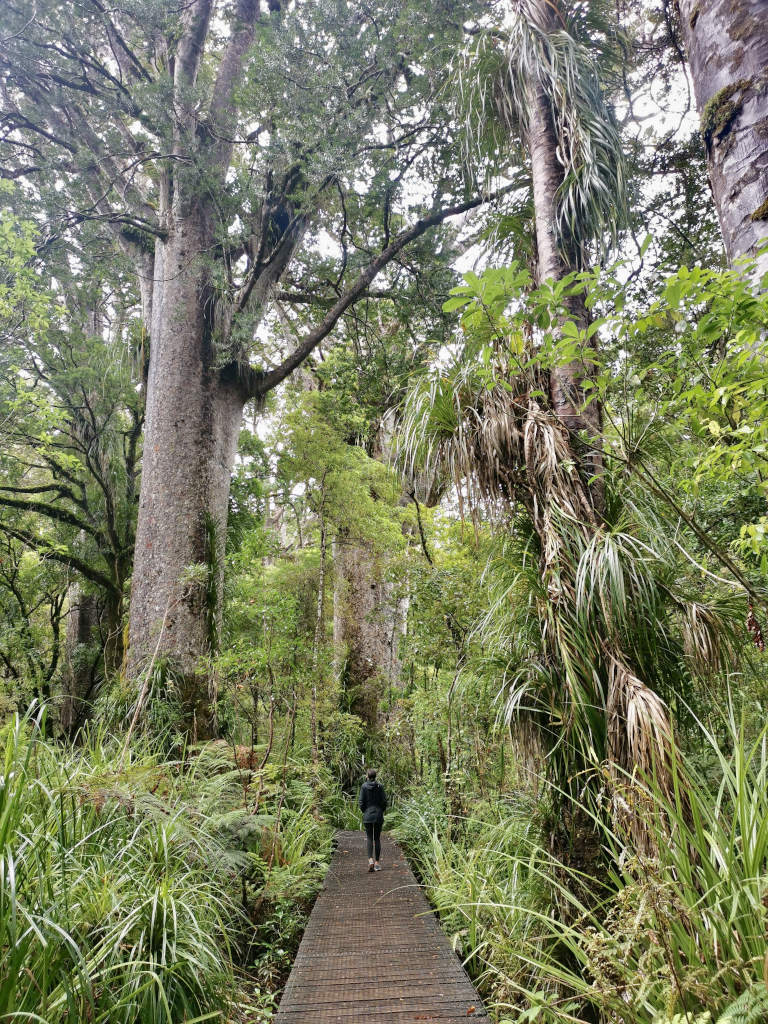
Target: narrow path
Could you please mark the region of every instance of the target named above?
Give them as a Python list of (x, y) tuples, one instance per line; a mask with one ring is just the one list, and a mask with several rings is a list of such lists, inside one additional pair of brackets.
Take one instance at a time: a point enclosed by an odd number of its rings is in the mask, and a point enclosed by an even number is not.
[(342, 831), (337, 834), (338, 845), (306, 929), (276, 1017), (276, 1024), (409, 1024), (428, 1021), (456, 1024), (474, 1019), (488, 1020), (477, 993), (439, 926), (398, 845), (385, 834), (382, 841), (382, 872), (368, 874), (363, 832)]

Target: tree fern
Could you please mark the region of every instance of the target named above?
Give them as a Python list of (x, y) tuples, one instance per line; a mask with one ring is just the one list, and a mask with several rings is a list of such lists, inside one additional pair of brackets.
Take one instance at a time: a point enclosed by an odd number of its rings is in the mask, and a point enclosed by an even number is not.
[(768, 1018), (768, 989), (764, 983), (757, 983), (745, 991), (736, 1001), (732, 1003), (718, 1019), (717, 1024), (763, 1024)]

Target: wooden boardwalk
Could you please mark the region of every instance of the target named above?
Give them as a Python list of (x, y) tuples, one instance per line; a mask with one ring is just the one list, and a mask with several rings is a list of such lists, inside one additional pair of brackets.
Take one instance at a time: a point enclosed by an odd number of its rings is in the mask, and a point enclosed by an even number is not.
[(439, 926), (398, 845), (385, 835), (382, 841), (382, 872), (368, 874), (364, 832), (345, 831), (337, 834), (338, 845), (306, 929), (276, 1017), (276, 1024), (401, 1024), (433, 1021), (448, 1024), (488, 1018), (473, 986)]

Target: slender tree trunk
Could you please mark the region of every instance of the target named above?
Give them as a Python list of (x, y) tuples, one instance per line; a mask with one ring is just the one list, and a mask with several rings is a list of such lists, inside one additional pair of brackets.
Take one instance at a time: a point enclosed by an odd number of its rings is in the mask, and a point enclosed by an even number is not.
[[(679, 0), (679, 13), (707, 154), (711, 185), (729, 260), (753, 254), (768, 234), (768, 5), (762, 0)], [(768, 254), (759, 258), (759, 273), (768, 272)]]
[[(541, 570), (549, 598), (547, 627), (542, 636), (555, 665), (560, 662), (564, 694), (572, 688), (561, 659), (559, 631), (570, 631), (569, 616), (575, 616), (576, 592), (576, 568), (566, 531), (589, 545), (600, 530), (605, 505), (600, 406), (585, 387), (593, 371), (589, 346), (579, 357), (548, 372), (549, 409), (530, 395), (522, 435), (522, 456), (529, 485), (526, 501), (541, 546)], [(645, 766), (647, 749), (667, 750), (670, 734), (666, 705), (631, 671), (631, 660), (620, 651), (615, 637), (610, 639), (611, 653), (595, 657), (594, 673), (605, 674), (606, 697), (588, 676), (584, 688), (596, 704), (605, 702), (606, 757), (628, 773)], [(527, 141), (531, 164), (537, 255), (537, 282), (561, 280), (571, 271), (579, 268), (578, 240), (569, 236), (567, 227), (558, 224), (558, 194), (565, 178), (559, 155), (559, 141), (550, 99), (539, 81), (530, 81)], [(567, 829), (571, 863), (583, 867), (591, 864), (600, 853), (595, 841), (593, 820), (574, 803), (573, 817)], [(558, 0), (534, 0), (540, 27), (548, 33), (561, 29)], [(568, 298), (568, 311), (580, 329), (588, 325), (588, 315), (582, 296)], [(656, 764), (659, 780), (666, 784), (665, 764)], [(643, 727), (628, 729), (629, 721), (642, 721)]]
[(104, 674), (108, 679), (118, 673), (121, 669), (125, 653), (124, 647), (123, 620), (123, 602), (121, 596), (113, 593), (106, 593), (99, 623), (102, 640), (104, 663)]
[(156, 284), (152, 304), (151, 351), (147, 389), (145, 439), (131, 600), (129, 674), (138, 675), (156, 652), (170, 657), (181, 684), (189, 722), (199, 738), (210, 735), (214, 721), (201, 659), (215, 647), (221, 601), (221, 583), (230, 480), (245, 397), (236, 385), (223, 383), (214, 347), (213, 305), (202, 257), (211, 243), (200, 218), (188, 215), (177, 221), (167, 243), (158, 245), (154, 272)]
[[(538, 283), (560, 280), (575, 267), (558, 241), (557, 194), (563, 180), (563, 168), (558, 156), (558, 142), (549, 101), (541, 85), (531, 88), (528, 138), (533, 188)], [(599, 402), (590, 399), (583, 385), (592, 372), (588, 354), (556, 367), (549, 373), (549, 390), (553, 410), (567, 430), (585, 481), (589, 481), (589, 489), (596, 512), (601, 513), (604, 505), (603, 464), (601, 446), (601, 412)], [(582, 295), (568, 298), (569, 309), (577, 325), (583, 329), (588, 324), (588, 316)]]
[(97, 668), (100, 660), (96, 635), (99, 619), (98, 597), (94, 594), (84, 594), (74, 585), (69, 592), (70, 609), (67, 615), (64, 668), (62, 679), (62, 696), (60, 708), (60, 725), (64, 734), (71, 738), (89, 716), (91, 698), (97, 675)]
[(325, 595), (327, 551), (327, 536), (325, 518), (321, 510), (320, 519), (320, 564), (319, 571), (315, 629), (313, 643), (312, 678), (310, 717), (311, 751), (313, 765), (317, 765), (319, 760), (318, 731), (318, 694), (322, 668), (320, 657), (325, 627)]

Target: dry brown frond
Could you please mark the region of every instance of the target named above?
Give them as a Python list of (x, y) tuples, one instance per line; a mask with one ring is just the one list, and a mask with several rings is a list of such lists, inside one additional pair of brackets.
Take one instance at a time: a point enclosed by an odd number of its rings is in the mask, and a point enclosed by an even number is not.
[(691, 601), (679, 604), (682, 639), (685, 653), (700, 674), (705, 675), (728, 665), (733, 659), (733, 652), (720, 614), (709, 606), (699, 602)]
[(608, 756), (613, 782), (614, 819), (631, 833), (637, 850), (653, 853), (653, 844), (644, 819), (650, 808), (646, 783), (653, 779), (667, 796), (673, 796), (673, 782), (671, 769), (673, 741), (667, 705), (661, 698), (635, 675), (620, 657), (609, 655), (609, 687), (606, 711)]

